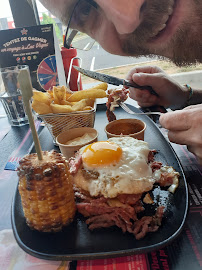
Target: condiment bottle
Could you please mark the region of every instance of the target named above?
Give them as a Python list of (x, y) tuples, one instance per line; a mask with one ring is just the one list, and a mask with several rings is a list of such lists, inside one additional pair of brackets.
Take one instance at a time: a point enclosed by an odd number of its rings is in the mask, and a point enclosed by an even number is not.
[[(77, 57), (77, 50), (73, 48), (68, 49), (62, 46), (61, 51), (63, 62), (65, 73), (66, 79), (68, 79), (69, 71), (71, 72), (70, 77), (69, 84), (70, 90), (75, 91), (81, 90), (82, 88), (82, 84), (81, 79), (80, 77), (79, 84), (79, 88), (78, 85), (78, 77), (79, 75), (77, 70), (76, 70), (72, 67), (70, 71), (70, 64), (72, 59), (76, 57)], [(77, 58), (73, 60), (72, 66), (74, 65), (79, 66), (79, 62), (78, 58)]]

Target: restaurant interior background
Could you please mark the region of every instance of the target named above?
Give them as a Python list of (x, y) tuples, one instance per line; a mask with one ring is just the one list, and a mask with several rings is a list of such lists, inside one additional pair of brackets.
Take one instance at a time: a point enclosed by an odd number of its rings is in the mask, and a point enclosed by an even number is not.
[[(78, 57), (82, 59), (82, 67), (87, 69), (100, 71), (110, 75), (117, 75), (120, 77), (124, 77), (131, 68), (136, 65), (144, 65), (151, 64), (159, 66), (166, 72), (172, 76), (180, 83), (184, 83), (184, 78), (186, 75), (186, 83), (190, 84), (194, 87), (199, 87), (202, 83), (202, 75), (201, 77), (202, 64), (195, 65), (187, 67), (180, 68), (170, 62), (160, 60), (155, 57), (150, 58), (148, 57), (141, 57), (137, 58), (125, 57), (109, 54), (100, 47), (96, 42), (92, 49), (88, 51), (77, 50)], [(42, 24), (53, 23), (55, 27), (58, 40), (62, 47), (62, 36), (65, 31), (65, 26), (61, 23), (59, 19), (54, 16), (37, 0), (1, 0), (0, 19), (0, 30), (11, 29), (18, 27), (30, 26)], [(92, 79), (82, 76), (82, 80), (84, 84), (93, 82)], [(21, 12), (24, 9), (23, 16)]]

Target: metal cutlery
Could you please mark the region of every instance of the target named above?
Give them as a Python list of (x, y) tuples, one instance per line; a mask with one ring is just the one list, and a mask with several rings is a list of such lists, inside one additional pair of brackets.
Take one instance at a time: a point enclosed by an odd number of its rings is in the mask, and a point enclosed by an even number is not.
[(115, 85), (117, 86), (121, 85), (129, 87), (133, 87), (137, 88), (141, 90), (146, 90), (150, 91), (150, 93), (156, 96), (159, 96), (153, 89), (152, 87), (147, 85), (143, 86), (141, 86), (137, 84), (134, 82), (132, 82), (122, 79), (112, 76), (105, 74), (99, 73), (97, 72), (84, 69), (77, 66), (73, 66), (75, 69), (84, 75), (97, 80), (108, 83), (109, 84)]
[(159, 112), (142, 112), (138, 113), (140, 112), (135, 112), (130, 109), (125, 103), (121, 102), (119, 104), (122, 108), (123, 110), (129, 114), (140, 115), (161, 115), (165, 113)]

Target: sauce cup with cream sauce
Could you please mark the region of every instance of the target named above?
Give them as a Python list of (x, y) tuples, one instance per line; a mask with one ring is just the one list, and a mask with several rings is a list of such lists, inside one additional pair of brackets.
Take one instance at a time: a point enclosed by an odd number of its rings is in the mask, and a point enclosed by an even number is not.
[(57, 136), (56, 141), (56, 142), (59, 147), (62, 154), (68, 159), (71, 157), (73, 157), (76, 152), (82, 147), (97, 141), (98, 136), (98, 132), (94, 128), (86, 127), (82, 127), (80, 128), (76, 128), (64, 131)]

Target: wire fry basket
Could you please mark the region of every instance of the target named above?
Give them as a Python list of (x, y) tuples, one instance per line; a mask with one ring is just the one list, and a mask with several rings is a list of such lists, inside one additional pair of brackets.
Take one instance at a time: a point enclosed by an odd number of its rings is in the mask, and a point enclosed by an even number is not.
[(54, 144), (56, 144), (56, 138), (61, 132), (75, 128), (84, 127), (94, 127), (95, 115), (96, 109), (96, 105), (92, 110), (80, 111), (73, 112), (67, 113), (49, 114), (39, 115), (40, 119), (41, 118), (45, 125), (48, 129), (52, 136)]

